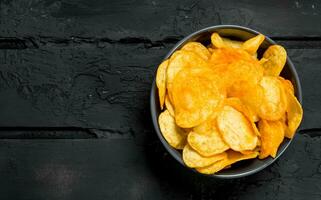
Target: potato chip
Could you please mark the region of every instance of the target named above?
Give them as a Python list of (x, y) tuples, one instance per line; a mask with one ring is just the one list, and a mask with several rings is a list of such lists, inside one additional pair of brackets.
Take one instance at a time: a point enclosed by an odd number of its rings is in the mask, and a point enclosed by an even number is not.
[[(195, 53), (190, 51), (179, 50), (174, 53), (171, 57), (167, 68), (167, 73), (166, 80), (167, 88), (169, 91), (171, 90), (173, 81), (175, 77), (180, 70), (184, 68), (201, 67), (208, 67), (208, 66), (207, 62)], [(169, 92), (169, 97), (172, 101), (171, 92)]]
[(205, 157), (196, 152), (191, 146), (187, 144), (184, 148), (183, 151), (183, 158), (184, 162), (187, 166), (192, 168), (209, 166), (210, 165), (220, 160), (227, 158), (227, 154), (225, 152), (211, 156), (212, 157)]
[(269, 76), (264, 76), (261, 81), (260, 85), (263, 89), (263, 99), (259, 108), (258, 113), (259, 117), (268, 120), (279, 120), (284, 115), (287, 105), (284, 89), (281, 82), (277, 77)]
[(217, 48), (224, 48), (225, 46), (223, 39), (222, 39), (218, 33), (213, 33), (211, 36), (211, 41), (213, 46)]
[(263, 119), (259, 121), (259, 130), (261, 134), (261, 147), (259, 157), (261, 159), (263, 159), (269, 156), (275, 158), (278, 148), (282, 142), (284, 138), (284, 128), (281, 122), (279, 121), (268, 121)]
[(258, 156), (258, 152), (254, 152), (250, 154), (245, 155), (231, 150), (227, 151), (227, 158), (213, 163), (213, 164), (210, 165), (205, 167), (196, 168), (197, 171), (204, 174), (212, 174), (217, 172), (231, 165), (236, 162), (243, 160), (255, 158)]
[(218, 76), (219, 76), (218, 84), (219, 86), (223, 91), (226, 90), (228, 91), (231, 86), (238, 84), (237, 82), (244, 81), (252, 82), (254, 84), (258, 83), (261, 79), (263, 76), (263, 69), (260, 65), (250, 62), (248, 62), (241, 60), (228, 65), (216, 65), (218, 66), (212, 68), (214, 72)]
[(209, 63), (211, 67), (215, 67), (221, 65), (228, 65), (237, 62), (241, 61), (252, 62), (257, 62), (257, 63), (259, 62), (252, 57), (252, 56), (242, 49), (228, 48), (225, 48), (221, 49), (214, 49), (210, 59)]
[(228, 105), (232, 107), (240, 112), (245, 116), (247, 117), (249, 121), (254, 122), (256, 122), (258, 117), (252, 109), (249, 109), (249, 107), (243, 103), (240, 99), (235, 97), (230, 97), (232, 98), (228, 98), (224, 100), (225, 105)]
[(279, 76), (278, 79), (282, 82), (283, 88), (287, 91), (288, 91), (292, 94), (294, 94), (294, 87), (291, 81), (287, 80), (282, 77)]
[(264, 67), (264, 74), (268, 76), (279, 76), (286, 62), (287, 55), (286, 51), (282, 46), (278, 45), (273, 45), (269, 47), (268, 48), (265, 52), (264, 51), (263, 58), (268, 60), (261, 65)]
[(256, 147), (258, 142), (258, 138), (249, 120), (240, 112), (230, 106), (224, 106), (222, 110), (217, 117), (217, 126), (219, 130), (222, 137), (226, 144), (228, 144), (230, 148), (236, 151), (252, 150)]
[(186, 143), (186, 138), (187, 134), (184, 131), (184, 130), (177, 126), (174, 119), (170, 114), (168, 110), (166, 110), (160, 114), (158, 120), (160, 129), (166, 141), (173, 147), (177, 149), (183, 149)]
[(210, 120), (210, 121), (203, 122), (202, 124), (197, 127), (194, 128), (194, 131), (190, 132), (188, 136), (187, 140), (190, 145), (194, 149), (200, 154), (203, 156), (211, 156), (225, 151), (230, 148), (229, 147), (223, 140), (215, 125), (215, 121)]
[(195, 53), (203, 59), (206, 60), (208, 60), (210, 57), (211, 56), (209, 51), (208, 50), (205, 46), (198, 42), (189, 42), (186, 44), (181, 48), (182, 50), (191, 51)]
[(156, 84), (158, 89), (159, 99), (161, 110), (163, 109), (164, 101), (165, 101), (166, 85), (166, 72), (168, 64), (168, 60), (164, 60), (159, 66), (157, 70), (156, 79)]
[(178, 126), (185, 128), (190, 128), (198, 125), (206, 120), (213, 112), (220, 102), (224, 97), (218, 89), (215, 82), (216, 78), (210, 69), (202, 68), (189, 68), (179, 72), (175, 78), (172, 92), (173, 98), (172, 102), (175, 108), (175, 119)]
[(265, 36), (261, 34), (258, 35), (249, 39), (242, 44), (242, 49), (243, 49), (248, 52), (248, 53), (252, 55), (256, 53), (260, 45), (261, 45), (265, 38)]
[(229, 97), (236, 97), (240, 99), (247, 107), (251, 112), (253, 114), (252, 119), (253, 117), (254, 122), (257, 122), (259, 120), (258, 111), (260, 107), (263, 100), (263, 88), (259, 85), (252, 82), (246, 81), (240, 81), (235, 83), (233, 83), (235, 84), (228, 88), (227, 95)]
[(224, 41), (224, 45), (225, 47), (234, 48), (241, 48), (243, 43), (244, 42), (228, 39), (230, 38), (226, 38), (222, 37), (223, 43)]
[(294, 94), (289, 91), (286, 92), (287, 102), (286, 114), (287, 118), (287, 128), (285, 132), (285, 136), (288, 138), (293, 138), (294, 135), (302, 120), (303, 116), (303, 110), (300, 104)]
[(171, 115), (172, 116), (174, 117), (175, 115), (174, 108), (170, 100), (168, 95), (166, 95), (165, 98), (165, 105), (167, 109)]

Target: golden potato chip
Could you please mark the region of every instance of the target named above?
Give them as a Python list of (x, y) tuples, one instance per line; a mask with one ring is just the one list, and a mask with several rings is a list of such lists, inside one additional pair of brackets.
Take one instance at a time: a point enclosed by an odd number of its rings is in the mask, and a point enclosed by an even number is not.
[(168, 64), (168, 60), (164, 60), (159, 66), (157, 70), (156, 79), (156, 84), (158, 89), (159, 99), (161, 110), (163, 109), (164, 101), (165, 101), (166, 85), (166, 72)]
[(281, 122), (279, 121), (268, 121), (263, 119), (259, 121), (259, 130), (261, 134), (261, 147), (259, 157), (261, 159), (263, 159), (269, 156), (275, 158), (278, 148), (282, 142), (284, 138), (284, 128)]
[(253, 150), (257, 146), (258, 142), (258, 138), (249, 120), (240, 112), (230, 106), (224, 106), (222, 110), (217, 117), (217, 126), (219, 130), (222, 137), (226, 144), (228, 144), (230, 148), (236, 151)]
[(203, 59), (206, 60), (208, 60), (210, 57), (211, 56), (209, 51), (208, 50), (205, 46), (198, 42), (189, 42), (186, 44), (181, 48), (182, 50), (191, 51), (197, 54)]
[(220, 87), (222, 91), (226, 90), (228, 91), (231, 86), (239, 84), (236, 82), (245, 81), (251, 82), (254, 84), (258, 83), (261, 79), (263, 76), (263, 69), (260, 65), (253, 63), (241, 60), (228, 65), (218, 65), (216, 66), (211, 69), (215, 72), (213, 73), (220, 77), (219, 78), (217, 82), (218, 86)]
[(293, 138), (294, 135), (296, 131), (300, 124), (303, 117), (303, 110), (300, 104), (294, 94), (289, 91), (286, 92), (287, 102), (286, 114), (287, 118), (287, 128), (285, 132), (285, 136), (288, 138)]
[(177, 126), (174, 119), (170, 114), (168, 110), (166, 110), (160, 114), (158, 120), (161, 132), (167, 142), (173, 147), (177, 149), (183, 149), (186, 143), (186, 139), (187, 135), (184, 131), (184, 130)]
[(252, 122), (256, 122), (257, 118), (258, 118), (255, 112), (246, 105), (238, 98), (234, 97), (230, 97), (230, 98), (225, 99), (224, 104), (232, 107), (240, 112), (245, 116)]
[[(225, 151), (230, 148), (229, 147), (223, 140), (215, 125), (215, 121), (207, 121), (196, 127), (195, 126), (194, 131), (190, 132), (188, 136), (187, 140), (191, 147), (197, 151), (197, 152), (203, 156), (211, 156)], [(199, 130), (201, 132), (195, 132)]]
[(190, 128), (198, 125), (206, 120), (214, 111), (224, 97), (218, 89), (215, 82), (218, 79), (213, 74), (211, 70), (207, 68), (198, 68), (190, 68), (180, 71), (175, 78), (172, 91), (173, 99), (172, 103), (173, 103), (175, 110), (175, 119), (178, 126), (185, 128)]
[(208, 51), (210, 52), (211, 55), (214, 51), (214, 49), (210, 47), (209, 49), (208, 47)]
[(294, 87), (291, 81), (284, 79), (284, 78), (279, 76), (278, 78), (282, 83), (283, 86), (285, 90), (290, 92), (290, 93), (294, 94)]
[[(190, 51), (179, 50), (174, 53), (169, 60), (169, 63), (167, 69), (166, 84), (169, 91), (171, 90), (173, 81), (175, 77), (180, 70), (184, 68), (204, 67), (208, 67), (208, 66), (207, 62), (195, 53)], [(171, 92), (169, 92), (169, 97), (171, 101), (173, 100), (171, 96)]]
[(213, 33), (211, 36), (211, 41), (213, 46), (217, 48), (224, 48), (225, 46), (223, 39), (222, 39), (218, 33)]
[(259, 61), (259, 64), (262, 65), (269, 60), (265, 58), (261, 58)]
[(268, 120), (279, 120), (284, 115), (287, 105), (284, 88), (283, 87), (281, 82), (277, 77), (269, 76), (264, 76), (261, 81), (260, 85), (263, 89), (263, 99), (259, 108), (258, 113), (259, 117)]
[(265, 36), (261, 34), (258, 35), (246, 41), (242, 44), (242, 49), (243, 49), (248, 52), (248, 53), (252, 55), (255, 54), (259, 47), (261, 45), (265, 38)]
[(246, 81), (239, 81), (229, 88), (227, 92), (227, 96), (230, 97), (236, 97), (240, 99), (248, 108), (253, 114), (253, 118), (254, 122), (258, 121), (259, 117), (258, 116), (258, 110), (260, 109), (261, 103), (263, 100), (264, 95), (263, 88), (259, 85), (252, 82)]
[(225, 152), (211, 156), (212, 157), (205, 157), (199, 154), (191, 147), (188, 144), (184, 147), (183, 152), (183, 159), (185, 164), (189, 167), (193, 168), (200, 167), (204, 167), (212, 164), (217, 161), (224, 159), (228, 156), (227, 155)]
[(273, 45), (269, 47), (268, 48), (265, 52), (264, 51), (263, 58), (268, 60), (261, 65), (264, 67), (264, 74), (268, 76), (279, 76), (286, 62), (287, 55), (286, 51), (282, 46), (278, 45)]
[(222, 49), (214, 49), (210, 59), (209, 63), (211, 67), (215, 67), (221, 65), (228, 65), (237, 62), (241, 61), (252, 62), (258, 63), (259, 62), (252, 57), (252, 56), (242, 49), (228, 48), (224, 48)]
[(244, 42), (228, 39), (230, 38), (226, 38), (222, 37), (223, 43), (224, 41), (224, 45), (225, 47), (234, 48), (241, 48), (243, 43)]
[(174, 108), (171, 102), (170, 101), (169, 97), (167, 94), (165, 97), (165, 105), (167, 109), (171, 115), (172, 116), (174, 117), (175, 115)]
[(210, 165), (205, 167), (196, 168), (197, 171), (204, 174), (212, 174), (217, 172), (231, 165), (236, 162), (243, 160), (255, 158), (258, 156), (258, 152), (254, 152), (246, 155), (230, 150), (228, 151), (227, 152), (227, 158), (213, 163), (213, 164)]

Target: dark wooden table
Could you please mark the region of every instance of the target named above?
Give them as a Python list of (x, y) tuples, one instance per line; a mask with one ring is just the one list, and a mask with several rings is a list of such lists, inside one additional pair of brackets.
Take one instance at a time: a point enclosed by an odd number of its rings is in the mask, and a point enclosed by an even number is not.
[[(0, 0), (0, 199), (198, 199), (321, 199), (321, 2), (309, 0), (261, 1), (197, 1), (174, 1), (92, 0)], [(275, 164), (255, 175), (235, 180), (215, 180), (191, 172), (178, 164), (165, 150), (159, 141), (151, 124), (149, 108), (149, 93), (155, 70), (162, 58), (174, 44), (188, 34), (202, 28), (219, 24), (234, 24), (246, 26), (260, 31), (285, 46), (298, 71), (302, 84), (303, 94), (304, 120), (291, 146)]]

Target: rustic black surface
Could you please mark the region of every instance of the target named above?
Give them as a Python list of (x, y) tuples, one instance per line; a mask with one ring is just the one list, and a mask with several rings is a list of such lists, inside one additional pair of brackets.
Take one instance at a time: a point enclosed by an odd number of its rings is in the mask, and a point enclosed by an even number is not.
[[(42, 0), (0, 0), (0, 189), (1, 199), (268, 199), (321, 199), (321, 92), (319, 88), (321, 81), (321, 3), (316, 1), (226, 1), (132, 1), (76, 0), (72, 1)], [(290, 147), (275, 164), (257, 174), (237, 180), (213, 180), (185, 169), (169, 156), (158, 140), (151, 124), (149, 110), (149, 93), (155, 69), (162, 58), (176, 42), (186, 35), (201, 28), (219, 24), (234, 24), (247, 26), (268, 35), (285, 46), (298, 71), (302, 83), (303, 95), (304, 119), (299, 133)]]

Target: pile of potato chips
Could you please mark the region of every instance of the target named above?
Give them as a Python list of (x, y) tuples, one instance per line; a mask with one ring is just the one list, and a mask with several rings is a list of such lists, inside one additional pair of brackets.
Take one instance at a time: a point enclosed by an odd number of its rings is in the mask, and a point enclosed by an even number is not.
[(207, 47), (197, 42), (190, 42), (172, 54), (170, 58), (161, 63), (157, 71), (156, 84), (158, 88), (160, 106), (163, 111), (159, 116), (159, 124), (161, 132), (168, 143), (174, 148), (182, 150), (182, 156), (185, 163), (188, 167), (195, 168), (199, 173), (212, 174), (229, 167), (234, 163), (245, 159), (275, 157), (279, 146), (285, 137), (292, 138), (302, 119), (303, 113), (302, 107), (294, 95), (294, 88), (291, 82), (279, 76), (286, 62), (287, 55), (285, 49), (278, 45), (273, 45), (268, 48), (260, 59), (257, 58), (257, 50), (266, 37), (260, 34), (244, 42), (231, 40), (223, 37), (214, 32), (211, 37), (211, 44)]

